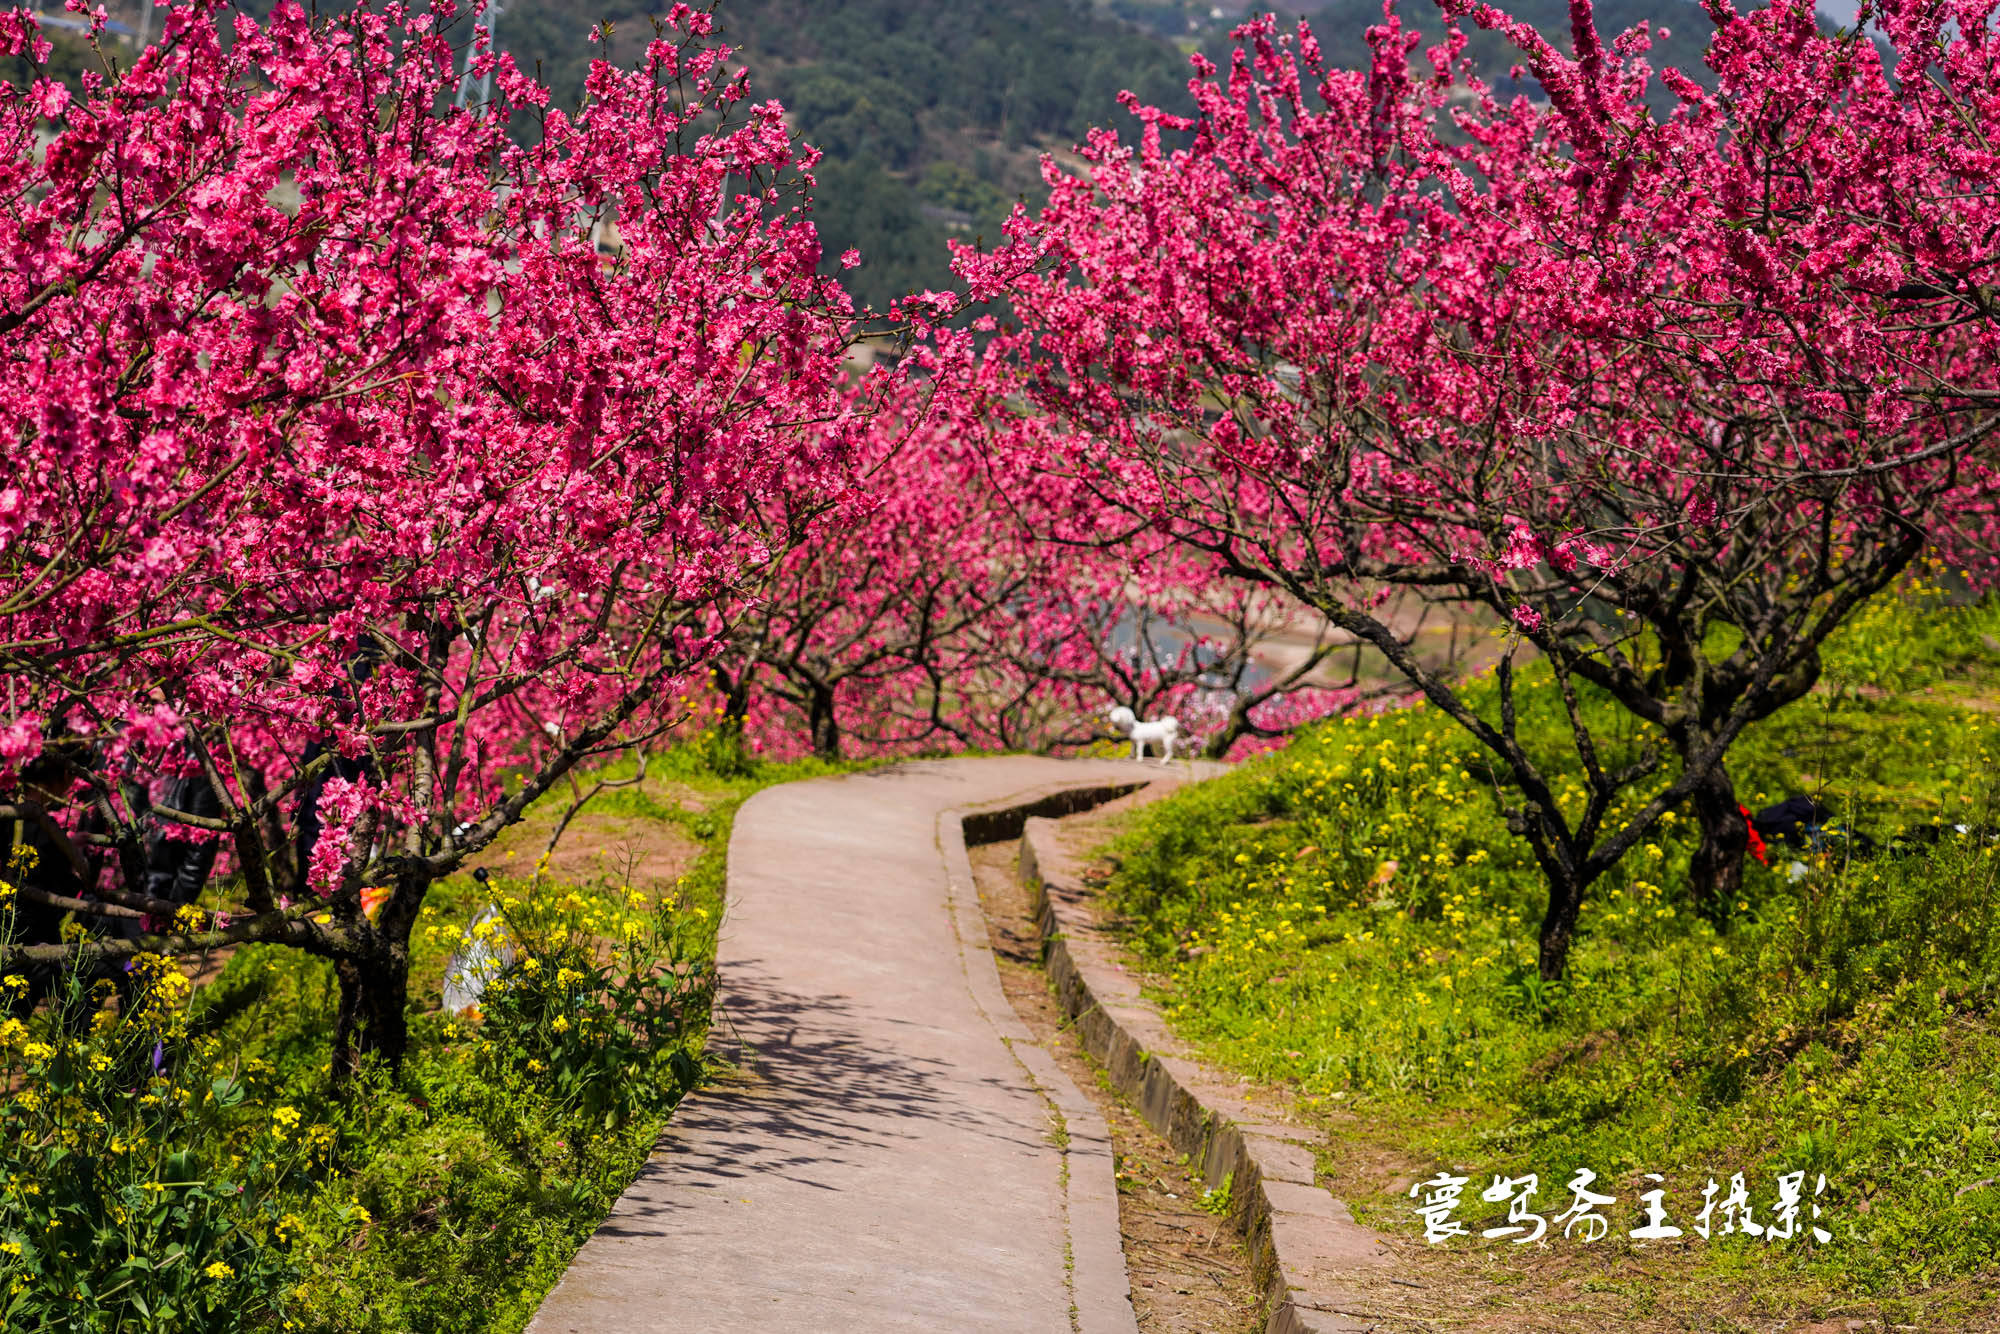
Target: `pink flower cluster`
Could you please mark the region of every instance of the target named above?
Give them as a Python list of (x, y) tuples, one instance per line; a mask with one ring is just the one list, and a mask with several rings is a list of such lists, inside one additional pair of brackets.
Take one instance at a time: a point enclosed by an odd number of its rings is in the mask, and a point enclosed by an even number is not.
[[(1137, 138), (1094, 131), (1079, 175), (1048, 167), (1049, 209), (1012, 227), (1013, 245), (1050, 258), (1010, 290), (1025, 327), (1003, 349), (1021, 365), (1021, 391), (1088, 445), (1035, 426), (1037, 457), (1124, 511), (1299, 591), (1344, 580), (1488, 582), (1496, 611), (1590, 593), (1639, 602), (1687, 568), (1749, 559), (1777, 567), (1833, 521), (1843, 543), (1920, 528), (1959, 562), (1992, 565), (1996, 543), (1993, 431), (2000, 325), (1979, 294), (1994, 277), (2000, 161), (1964, 109), (2000, 105), (2000, 46), (1937, 34), (1987, 32), (1992, 4), (1906, 0), (1874, 10), (1898, 48), (1932, 69), (1890, 82), (1871, 43), (1821, 33), (1808, 0), (1784, 0), (1745, 16), (1719, 8), (1714, 94), (1667, 70), (1681, 107), (1663, 120), (1650, 113), (1642, 31), (1606, 46), (1578, 0), (1572, 59), (1490, 5), (1447, 7), (1512, 36), (1549, 100), (1501, 103), (1460, 65), (1460, 35), (1430, 53), (1430, 78), (1411, 76), (1408, 36), (1389, 8), (1367, 72), (1326, 68), (1308, 25), (1246, 24), (1231, 69), (1190, 83), (1199, 112), (1188, 122), (1136, 105)], [(963, 254), (969, 282), (992, 261)]]
[[(755, 504), (781, 478), (820, 476), (859, 407), (840, 391), (853, 311), (838, 284), (819, 275), (817, 231), (776, 180), (812, 166), (773, 103), (756, 103), (688, 12), (628, 71), (596, 63), (581, 107), (559, 110), (501, 54), (494, 106), (457, 110), (451, 8), (372, 7), (315, 16), (285, 0), (262, 23), (210, 0), (182, 0), (164, 12), (164, 36), (114, 82), (88, 75), (79, 100), (0, 84), (0, 409), (12, 425), (0, 498), (0, 662), (10, 711), (0, 730), (0, 790), (24, 783), (89, 815), (100, 848), (133, 847), (145, 832), (120, 783), (190, 766), (213, 780), (258, 907), (277, 889), (352, 890), (362, 872), (411, 887), (383, 916), (406, 923), (428, 878), (454, 867), (567, 767), (678, 716), (665, 702), (712, 650), (704, 610), (752, 576), (768, 545)], [(31, 18), (0, 15), (0, 47), (43, 58)], [(308, 859), (293, 838), (316, 808), (324, 828)]]
[[(145, 833), (125, 783), (166, 771), (211, 781), (253, 915), (311, 887), (360, 940), (407, 931), (428, 880), (449, 872), (573, 766), (676, 725), (698, 689), (767, 748), (1018, 746), (1086, 741), (1107, 702), (1182, 715), (1220, 749), (1257, 744), (1359, 697), (1333, 658), (1363, 642), (1424, 681), (1396, 591), (1472, 603), (1644, 711), (1655, 706), (1626, 627), (1734, 623), (1772, 654), (1803, 653), (1928, 544), (1986, 575), (1995, 570), (2000, 323), (1993, 310), (2000, 162), (1984, 128), (2000, 105), (1994, 0), (1891, 0), (1869, 11), (1902, 61), (1892, 81), (1870, 41), (1821, 33), (1808, 0), (1740, 14), (1713, 0), (1715, 93), (1668, 69), (1675, 111), (1653, 115), (1645, 30), (1605, 43), (1579, 0), (1568, 55), (1492, 6), (1449, 0), (1448, 13), (1507, 33), (1547, 97), (1503, 102), (1464, 68), (1462, 33), (1424, 55), (1387, 5), (1366, 71), (1329, 68), (1308, 24), (1246, 23), (1226, 71), (1196, 57), (1191, 118), (1127, 101), (1137, 132), (1092, 131), (1073, 174), (1048, 163), (1049, 206), (1013, 215), (996, 250), (955, 254), (970, 301), (1006, 301), (1007, 317), (951, 327), (968, 297), (926, 291), (894, 311), (911, 341), (866, 377), (847, 367), (857, 319), (786, 179), (809, 178), (814, 156), (727, 66), (707, 13), (678, 5), (636, 69), (593, 64), (582, 105), (566, 110), (476, 34), (474, 69), (494, 74), (495, 104), (458, 110), (453, 8), (392, 5), (314, 16), (289, 0), (258, 22), (213, 0), (177, 0), (158, 42), (117, 79), (0, 87), (0, 403), (12, 430), (0, 492), (0, 784), (61, 803), (110, 883)], [(38, 65), (50, 52), (30, 15), (0, 13), (0, 51)], [(358, 909), (361, 878), (398, 887), (370, 926)]]

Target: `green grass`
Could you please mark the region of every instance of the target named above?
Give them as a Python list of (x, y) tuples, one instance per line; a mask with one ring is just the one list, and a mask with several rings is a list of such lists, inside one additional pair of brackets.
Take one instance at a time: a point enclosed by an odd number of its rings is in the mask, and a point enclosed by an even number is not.
[[(615, 818), (669, 822), (698, 849), (685, 873), (655, 896), (609, 879), (581, 886), (500, 874), (486, 887), (466, 875), (434, 886), (412, 939), (411, 1050), (394, 1078), (378, 1069), (342, 1095), (329, 1081), (329, 1048), (338, 992), (330, 965), (281, 947), (243, 947), (191, 1000), (139, 1033), (136, 1018), (109, 1014), (75, 1043), (48, 1032), (54, 1054), (15, 1072), (6, 1058), (30, 1034), (10, 1034), (0, 1074), (42, 1094), (32, 1117), (15, 1108), (0, 1149), (0, 1244), (0, 1325), (11, 1330), (140, 1329), (277, 1328), (333, 1334), (500, 1334), (520, 1329), (646, 1159), (676, 1101), (700, 1076), (715, 939), (725, 897), (726, 851), (736, 809), (763, 786), (858, 767), (820, 763), (744, 764), (704, 740), (654, 758), (645, 783), (603, 793), (589, 809)], [(525, 962), (487, 993), (483, 1022), (458, 1022), (439, 1009), (446, 962), (475, 914), (498, 896)], [(132, 1254), (160, 1275), (127, 1292), (165, 1291), (169, 1272), (192, 1294), (165, 1311), (157, 1298), (120, 1311), (69, 1295), (124, 1280), (134, 1261), (100, 1274), (88, 1265), (87, 1247)], [(138, 1183), (162, 1174), (187, 1179), (163, 1194), (72, 1172), (75, 1187), (57, 1199), (43, 1141), (93, 1155), (113, 1144), (114, 1165)], [(191, 1261), (182, 1240), (196, 1235), (174, 1210), (196, 1199), (232, 1221), (200, 1233), (203, 1250)], [(75, 1234), (63, 1266), (30, 1243)], [(236, 1272), (227, 1280), (184, 1278), (220, 1258)], [(625, 955), (606, 962), (599, 942), (628, 939)]]
[[(351, 1152), (333, 1194), (351, 1194), (374, 1220), (361, 1241), (329, 1232), (313, 1250), (292, 1321), (302, 1330), (504, 1334), (521, 1328), (645, 1161), (681, 1091), (671, 1086), (611, 1128), (549, 1094), (542, 1071), (509, 1066), (497, 1081), (492, 1061), (480, 1061), (476, 1031), (455, 1024), (435, 1007), (455, 927), (464, 925), (492, 894), (463, 876), (436, 888), (413, 939), (414, 1054), (399, 1082), (379, 1086), (349, 1109), (335, 1105), (324, 1090), (325, 1034), (331, 1030), (333, 991), (324, 967), (292, 956), (282, 963), (283, 994), (234, 1020), (230, 1039), (270, 1065), (269, 1099), (285, 1088), (312, 1088), (312, 1112), (346, 1124)], [(737, 807), (763, 786), (854, 769), (818, 761), (714, 767), (700, 743), (654, 757), (646, 784), (600, 793), (588, 811), (674, 823), (702, 849), (665, 907), (678, 926), (674, 962), (697, 974), (711, 962), (725, 897), (727, 847)], [(213, 993), (224, 998), (231, 973), (254, 973), (271, 959), (235, 959)], [(686, 1050), (698, 1058), (705, 1035), (705, 1009), (686, 1036)], [(690, 788), (698, 800), (685, 806), (673, 794)], [(629, 776), (630, 760), (608, 774)]]
[[(1721, 1239), (1688, 1251), (1690, 1264), (1739, 1284), (1862, 1297), (1884, 1312), (1928, 1312), (1989, 1288), (2000, 1246), (2000, 1024), (2000, 855), (1950, 840), (1934, 852), (1784, 874), (1788, 852), (1749, 872), (1743, 899), (1721, 933), (1693, 913), (1682, 892), (1693, 831), (1679, 818), (1594, 888), (1566, 979), (1545, 987), (1533, 967), (1543, 889), (1523, 844), (1507, 832), (1470, 742), (1442, 715), (1418, 709), (1325, 725), (1286, 748), (1140, 812), (1110, 850), (1118, 865), (1108, 890), (1172, 1024), (1214, 1061), (1349, 1108), (1418, 1161), (1461, 1168), (1475, 1230), (1498, 1208), (1477, 1199), (1493, 1175), (1540, 1174), (1542, 1213), (1566, 1208), (1570, 1174), (1587, 1166), (1618, 1199), (1615, 1236), (1636, 1223), (1640, 1173), (1662, 1173), (1673, 1222), (1688, 1228), (1707, 1180), (1745, 1172), (1762, 1216), (1778, 1172), (1825, 1173), (1828, 1246)], [(1992, 822), (2000, 717), (1976, 708), (2000, 678), (1997, 607), (1946, 608), (1931, 590), (1874, 607), (1831, 647), (1826, 687), (1745, 736), (1730, 760), (1740, 790), (1752, 803), (1810, 789), (1877, 838), (1936, 820)], [(1544, 757), (1560, 755), (1560, 705), (1544, 684), (1531, 692), (1523, 721)], [(1356, 1201), (1377, 1227), (1417, 1231), (1409, 1200), (1381, 1195)]]

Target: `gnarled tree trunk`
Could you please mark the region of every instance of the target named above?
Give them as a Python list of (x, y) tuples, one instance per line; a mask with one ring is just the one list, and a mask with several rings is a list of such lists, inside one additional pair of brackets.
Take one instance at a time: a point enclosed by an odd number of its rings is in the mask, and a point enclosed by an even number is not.
[(360, 1072), (365, 1060), (372, 1056), (385, 1061), (392, 1070), (399, 1068), (408, 1046), (407, 1008), (409, 956), (406, 942), (393, 941), (377, 936), (377, 947), (335, 960), (340, 996), (334, 1040), (333, 1072), (336, 1082), (343, 1084)]
[(841, 736), (835, 705), (833, 688), (815, 683), (811, 688), (809, 699), (808, 722), (815, 755), (824, 760), (836, 760), (840, 758)]
[(1548, 887), (1548, 900), (1538, 939), (1538, 973), (1543, 981), (1550, 982), (1560, 979), (1565, 971), (1585, 888), (1573, 877), (1545, 876)]
[(1727, 917), (1741, 890), (1745, 859), (1748, 849), (1748, 829), (1731, 779), (1724, 767), (1717, 763), (1689, 796), (1701, 840), (1689, 864), (1690, 889), (1698, 911), (1717, 924)]

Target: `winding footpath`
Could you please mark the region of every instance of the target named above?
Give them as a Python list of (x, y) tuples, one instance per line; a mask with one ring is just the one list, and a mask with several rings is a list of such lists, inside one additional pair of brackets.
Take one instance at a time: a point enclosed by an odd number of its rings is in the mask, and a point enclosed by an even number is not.
[(1120, 1242), (1111, 1150), (1102, 1118), (1021, 1025), (1002, 993), (965, 852), (961, 814), (1023, 805), (1065, 789), (1125, 785), (1185, 774), (1185, 766), (1013, 757), (919, 762), (877, 772), (784, 785), (760, 792), (738, 812), (729, 851), (728, 901), (719, 946), (720, 993), (710, 1052), (739, 1064), (740, 1073), (685, 1100), (649, 1163), (540, 1308), (529, 1334), (651, 1334), (668, 1331), (987, 1331), (1029, 1334), (1132, 1334), (1136, 1330)]

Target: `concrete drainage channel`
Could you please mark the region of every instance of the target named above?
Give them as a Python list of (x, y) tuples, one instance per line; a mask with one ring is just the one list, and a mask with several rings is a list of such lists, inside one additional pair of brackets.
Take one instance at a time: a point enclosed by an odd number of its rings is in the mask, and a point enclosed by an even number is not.
[(1267, 1334), (1361, 1334), (1381, 1329), (1384, 1312), (1365, 1293), (1392, 1263), (1376, 1234), (1356, 1223), (1346, 1205), (1314, 1182), (1316, 1132), (1296, 1124), (1276, 1124), (1242, 1097), (1238, 1084), (1188, 1058), (1120, 962), (1116, 945), (1097, 928), (1073, 864), (1058, 842), (1058, 817), (1083, 813), (1147, 787), (1146, 783), (1065, 788), (1001, 808), (955, 812), (965, 847), (1020, 839), (1020, 871), (1034, 897), (1044, 961), (1062, 1010), (1074, 1021), (1085, 1048), (1161, 1139), (1196, 1163), (1211, 1188), (1227, 1189), (1268, 1305)]
[(1150, 786), (1145, 781), (1125, 784), (1064, 788), (1027, 802), (996, 809), (975, 810), (959, 814), (963, 840), (968, 848), (1019, 838), (1030, 819), (1052, 819), (1084, 813)]

